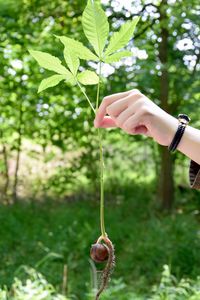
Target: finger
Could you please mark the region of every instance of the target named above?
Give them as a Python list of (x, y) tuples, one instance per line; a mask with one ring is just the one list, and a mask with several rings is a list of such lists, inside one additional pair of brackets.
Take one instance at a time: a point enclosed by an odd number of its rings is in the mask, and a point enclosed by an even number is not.
[(117, 116), (115, 120), (116, 124), (120, 127), (123, 127), (123, 125), (126, 121), (127, 120), (132, 116), (135, 112), (134, 108), (132, 106), (126, 109), (122, 112), (120, 113), (118, 117)]
[(136, 127), (138, 127), (142, 125), (143, 125), (142, 122), (141, 118), (142, 114), (139, 112), (137, 113), (136, 113), (131, 116), (125, 121), (123, 125), (123, 129), (127, 131), (128, 133), (132, 134), (136, 133), (135, 132)]
[[(134, 95), (132, 100), (131, 102), (132, 104), (126, 109), (119, 114), (115, 119), (116, 124), (120, 127), (122, 127), (124, 123), (125, 123), (127, 119), (137, 112), (139, 112), (141, 106), (143, 102), (143, 98), (142, 100), (141, 96), (137, 95), (136, 96)], [(134, 101), (136, 102), (133, 102)]]
[(101, 122), (106, 114), (106, 110), (107, 106), (111, 105), (112, 103), (129, 95), (134, 90), (131, 90), (126, 92), (114, 94), (103, 98), (103, 100), (100, 105), (98, 109), (95, 120), (96, 124), (101, 123)]
[[(123, 98), (112, 103), (111, 105), (107, 106), (106, 111), (107, 114), (112, 117), (117, 117), (120, 113), (128, 108), (128, 101), (126, 96), (125, 98)], [(130, 97), (129, 95), (128, 97)]]
[(133, 129), (132, 130), (132, 134), (143, 134), (149, 136), (147, 127), (143, 125), (139, 125), (141, 126), (138, 126)]
[(133, 103), (135, 103), (139, 98), (140, 100), (141, 96), (140, 94), (135, 94), (131, 93), (131, 94), (121, 99), (114, 102), (106, 108), (106, 112), (112, 117), (117, 117)]
[(94, 125), (97, 129), (98, 127), (102, 128), (112, 128), (117, 127), (117, 125), (115, 121), (116, 120), (114, 120), (110, 117), (104, 117), (100, 124), (96, 124), (95, 120), (94, 123)]

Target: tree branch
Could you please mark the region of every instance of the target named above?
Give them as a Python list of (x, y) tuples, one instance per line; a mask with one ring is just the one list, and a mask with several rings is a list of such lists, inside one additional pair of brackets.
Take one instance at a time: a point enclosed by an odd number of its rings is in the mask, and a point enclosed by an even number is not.
[(138, 33), (134, 36), (134, 40), (138, 38), (143, 34), (150, 28), (152, 28), (155, 23), (157, 19), (153, 19), (155, 20), (152, 20), (152, 22), (146, 26)]

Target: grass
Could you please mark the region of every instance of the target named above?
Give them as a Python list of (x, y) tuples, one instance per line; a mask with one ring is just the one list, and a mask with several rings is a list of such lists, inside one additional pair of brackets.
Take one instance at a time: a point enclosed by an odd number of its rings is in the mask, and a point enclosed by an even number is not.
[[(90, 246), (99, 235), (99, 204), (95, 201), (80, 201), (61, 203), (55, 201), (39, 203), (21, 203), (11, 206), (0, 206), (0, 255), (1, 259), (0, 276), (0, 286), (6, 285), (10, 287), (15, 276), (22, 278), (26, 277), (20, 266), (27, 265), (34, 268), (45, 276), (49, 283), (56, 287), (57, 291), (61, 291), (63, 278), (63, 267), (65, 263), (68, 268), (68, 281), (67, 285), (68, 295), (73, 294), (79, 299), (83, 299), (82, 295), (90, 291), (91, 285), (89, 255)], [(152, 202), (154, 191), (152, 187), (146, 186), (142, 189), (134, 186), (126, 190), (125, 194), (118, 192), (118, 196), (113, 195), (107, 204), (106, 215), (106, 230), (115, 245), (117, 260), (116, 268), (113, 277), (114, 281), (122, 278), (126, 288), (126, 292), (134, 292), (144, 295), (148, 293), (151, 286), (159, 282), (160, 275), (164, 264), (168, 264), (178, 279), (185, 276), (193, 278), (199, 275), (200, 253), (199, 219), (196, 207), (191, 206), (191, 210), (185, 203), (179, 203), (171, 215), (163, 215), (156, 211)], [(186, 192), (183, 199), (191, 198)]]

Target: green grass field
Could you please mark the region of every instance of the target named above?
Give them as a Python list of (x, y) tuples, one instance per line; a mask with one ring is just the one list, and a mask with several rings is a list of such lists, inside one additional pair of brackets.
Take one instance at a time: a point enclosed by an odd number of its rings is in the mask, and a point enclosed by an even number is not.
[[(68, 295), (74, 295), (80, 299), (91, 290), (91, 276), (89, 258), (90, 245), (99, 237), (99, 207), (97, 201), (80, 201), (61, 203), (52, 202), (20, 204), (0, 207), (0, 255), (1, 259), (0, 276), (0, 285), (10, 287), (15, 276), (25, 280), (26, 276), (20, 266), (25, 265), (34, 268), (45, 276), (49, 283), (53, 284), (57, 291), (61, 291), (63, 276), (63, 267), (66, 263), (68, 270), (68, 278), (67, 287)], [(126, 195), (119, 195), (107, 203), (106, 218), (107, 232), (115, 245), (116, 253), (116, 268), (113, 274), (113, 280), (121, 279), (126, 285), (126, 292), (134, 292), (144, 295), (149, 292), (150, 288), (159, 281), (164, 264), (168, 264), (178, 279), (185, 277), (195, 278), (199, 274), (200, 258), (200, 240), (198, 211), (193, 207), (185, 209), (183, 204), (179, 204), (171, 215), (161, 215), (152, 204), (153, 193), (146, 192), (151, 189), (139, 189), (135, 187), (126, 191)]]

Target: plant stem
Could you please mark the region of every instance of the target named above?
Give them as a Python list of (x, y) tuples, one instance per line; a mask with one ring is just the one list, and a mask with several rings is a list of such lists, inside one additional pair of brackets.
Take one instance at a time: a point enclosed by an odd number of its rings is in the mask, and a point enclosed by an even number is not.
[[(99, 154), (100, 174), (100, 221), (101, 233), (102, 237), (107, 237), (106, 231), (105, 230), (104, 211), (104, 165), (103, 154), (102, 135), (101, 130), (102, 129), (98, 128), (98, 132), (99, 148)], [(87, 95), (83, 89), (78, 81), (76, 80), (79, 87), (89, 103), (94, 113), (96, 114), (97, 111), (99, 106), (100, 85), (101, 71), (101, 61), (99, 61), (99, 80), (97, 88), (96, 105), (96, 113), (92, 104)]]
[(100, 217), (101, 233), (103, 237), (106, 237), (105, 225), (104, 218), (104, 166), (103, 153), (102, 136), (101, 129), (98, 128), (99, 147), (100, 161)]
[(97, 113), (99, 106), (99, 102), (100, 88), (100, 83), (101, 69), (101, 61), (99, 61), (99, 75), (98, 73), (99, 79), (97, 89), (96, 104), (96, 113)]
[[(104, 216), (104, 165), (103, 154), (102, 135), (101, 130), (102, 129), (98, 128), (99, 150), (99, 154), (100, 162), (99, 160), (100, 166), (100, 217), (101, 235), (104, 237), (106, 237), (105, 225)], [(97, 89), (96, 106), (96, 112), (97, 112), (99, 105), (100, 84), (101, 74), (101, 60), (99, 63), (99, 80)]]
[(77, 79), (76, 81), (80, 89), (86, 98), (90, 106), (94, 113), (95, 115), (95, 110), (90, 100), (82, 87), (78, 81)]

